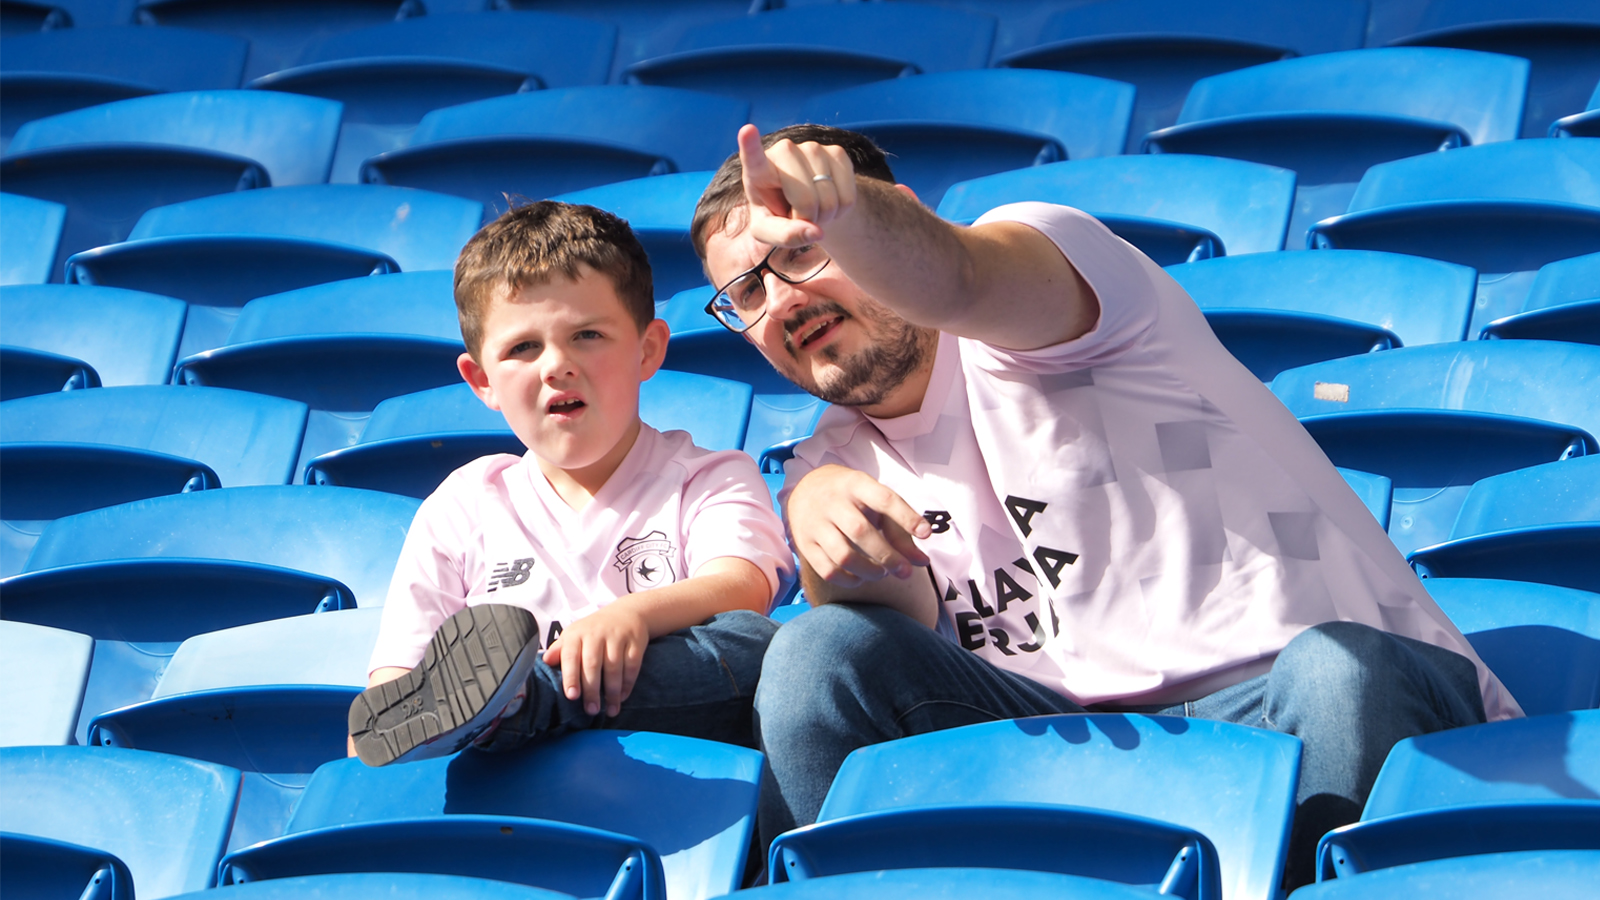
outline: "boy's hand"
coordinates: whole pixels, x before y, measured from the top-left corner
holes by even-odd
[[[566,626],[559,638],[544,651],[543,660],[547,665],[560,666],[566,699],[577,701],[581,696],[586,714],[597,715],[601,712],[603,690],[605,715],[615,717],[620,711],[620,705],[629,696],[639,672],[650,634],[644,618],[625,604],[615,602]]]

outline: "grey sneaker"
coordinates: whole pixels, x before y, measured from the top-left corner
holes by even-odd
[[[539,657],[536,620],[526,609],[504,604],[487,604],[465,608],[445,621],[434,634],[421,664],[400,678],[366,689],[352,703],[349,714],[349,729],[358,757],[369,766],[447,756],[463,748],[496,723],[503,710],[516,699]]]

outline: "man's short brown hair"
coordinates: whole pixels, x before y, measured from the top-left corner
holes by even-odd
[[[801,124],[786,127],[762,136],[762,146],[768,149],[781,140],[787,139],[797,144],[809,142],[843,147],[853,164],[857,176],[894,184],[895,180],[884,153],[871,139],[859,133],[824,125]],[[703,262],[706,257],[706,241],[710,233],[726,228],[728,215],[746,204],[742,181],[743,172],[739,156],[736,152],[727,158],[716,173],[698,203],[691,225],[691,236],[696,253]]]
[[[461,251],[454,273],[454,293],[463,340],[473,359],[479,361],[483,338],[483,321],[491,298],[503,287],[514,293],[529,286],[546,284],[558,275],[576,281],[583,265],[609,278],[619,298],[641,331],[655,318],[652,276],[647,255],[625,220],[595,207],[544,200],[515,206],[476,233]]]

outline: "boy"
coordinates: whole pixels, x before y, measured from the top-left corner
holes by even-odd
[[[639,384],[654,375],[664,359],[669,328],[655,316],[646,254],[624,221],[592,207],[544,201],[513,209],[480,231],[464,248],[455,271],[454,289],[466,352],[457,361],[462,376],[486,405],[502,413],[529,453],[481,458],[452,473],[418,510],[397,563],[370,666],[369,688],[351,704],[351,750],[370,765],[447,755],[470,743],[498,750],[577,727],[656,730],[751,745],[751,701],[765,647],[777,626],[762,614],[792,570],[792,559],[757,468],[744,453],[700,450],[683,432],[659,433],[638,418]]]

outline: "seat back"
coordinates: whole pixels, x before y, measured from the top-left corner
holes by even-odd
[[[1227,256],[1282,249],[1293,202],[1295,179],[1294,172],[1235,160],[1181,155],[1153,156],[1127,156],[1064,162],[979,178],[953,186],[938,207],[939,215],[954,221],[969,221],[1002,204],[1023,201],[1042,201],[1073,206],[1105,220],[1120,234],[1116,217],[1133,217],[1198,228],[1219,237]],[[1186,255],[1177,258],[1151,253],[1159,264],[1189,262]]]
[[[1114,811],[1167,822],[1200,832],[1216,845],[1225,896],[1267,898],[1275,894],[1281,878],[1300,765],[1300,741],[1286,735],[1213,721],[1140,715],[1084,714],[985,723],[864,747],[847,757],[821,809],[819,822],[864,812],[958,804],[1045,803]],[[1217,796],[1229,796],[1228,804],[1217,804]]]
[[[712,171],[693,171],[628,180],[559,195],[551,198],[570,203],[593,205],[626,219],[649,256],[654,294],[658,307],[678,292],[703,285],[706,277],[688,234],[694,211],[712,176]]]
[[[64,747],[0,747],[0,773],[5,777],[7,800],[0,808],[0,831],[74,844],[110,853],[127,865],[139,897],[157,898],[209,888],[215,883],[215,868],[226,843],[233,809],[239,794],[240,772],[229,767],[161,754],[110,748]]]
[[[186,303],[169,297],[105,287],[50,285],[0,287],[0,330],[7,345],[31,348],[83,360],[93,366],[104,386],[165,384],[170,377],[188,309]]]
[[[1525,311],[1551,308],[1567,304],[1600,299],[1600,251],[1550,263],[1541,268],[1533,283],[1524,306]]]
[[[376,640],[382,608],[375,602],[367,607],[271,620],[195,635],[180,644],[150,695],[157,699],[193,692],[256,686],[293,685],[364,687],[367,682],[367,663]]]
[[[243,77],[250,79],[283,68],[299,57],[308,45],[327,35],[395,20],[419,12],[399,0],[296,0],[290,3],[244,4],[221,0],[138,0],[137,13],[139,24],[184,27],[233,35],[250,41],[250,54]]]
[[[240,900],[302,900],[307,897],[327,896],[332,897],[381,896],[395,900],[566,900],[570,895],[526,885],[480,877],[392,872],[359,872],[278,878],[229,886]],[[195,895],[187,900],[208,900]]]
[[[1521,469],[1479,480],[1469,491],[1451,531],[1452,539],[1507,530],[1570,522],[1600,523],[1600,456],[1587,456]]]
[[[134,895],[131,875],[124,864],[112,854],[99,850],[58,841],[0,832],[0,851],[6,858],[6,867],[0,874],[0,888],[10,896],[64,897],[88,895],[106,900],[132,900]]]
[[[0,746],[62,745],[71,744],[89,675],[94,642],[88,635],[15,621],[0,621],[0,676],[30,685],[0,716]]]
[[[1068,73],[993,69],[929,74],[876,82],[812,97],[801,109],[799,121],[830,124],[862,131],[892,155],[897,180],[913,187],[924,202],[934,208],[952,183],[1038,163],[1118,155],[1124,143],[1135,94],[1132,85]]]
[[[1540,269],[1523,304],[1523,311],[1492,322],[1480,330],[1479,337],[1560,340],[1600,344],[1600,277],[1600,252],[1549,263]]]
[[[0,285],[41,284],[50,281],[68,208],[58,203],[10,193],[0,193]]]

